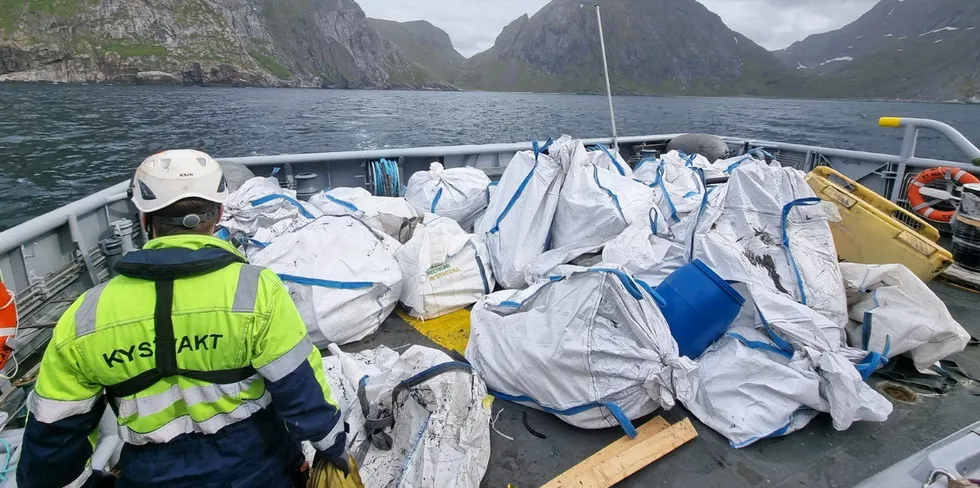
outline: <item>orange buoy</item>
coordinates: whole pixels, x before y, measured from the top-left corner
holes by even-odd
[[[10,347],[6,345],[8,339],[14,336],[17,330],[18,318],[13,292],[7,289],[4,283],[0,281],[0,369],[4,366],[13,351]]]
[[[937,167],[919,173],[910,185],[907,196],[912,209],[927,219],[943,223],[950,223],[955,213],[955,210],[944,211],[933,208],[926,200],[920,191],[928,184],[940,180],[951,180],[959,184],[980,183],[977,177],[962,169],[949,167]]]

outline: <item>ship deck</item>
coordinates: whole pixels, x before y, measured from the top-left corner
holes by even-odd
[[[654,412],[672,424],[689,417],[700,436],[616,485],[621,487],[687,486],[736,488],[765,486],[778,487],[850,487],[912,454],[979,420],[978,397],[970,393],[967,380],[943,395],[919,394],[914,403],[902,403],[890,397],[895,409],[885,423],[857,422],[846,431],[838,432],[833,427],[829,415],[823,413],[802,430],[784,437],[763,440],[742,449],[732,449],[726,439],[701,423],[680,405],[667,412]],[[497,430],[515,439],[509,440],[491,430],[491,459],[482,486],[489,488],[520,488],[541,486],[622,436],[619,428],[591,431],[576,428],[549,414],[498,399],[492,403],[492,419],[502,410],[495,424]],[[342,347],[350,353],[384,345],[395,349],[415,344],[460,352],[464,347],[469,328],[468,311],[423,323],[393,313],[371,339]],[[980,304],[975,293],[936,281],[929,285],[947,305],[951,313],[972,336],[980,337]],[[967,350],[950,358],[972,375],[980,375],[980,347],[970,346]],[[521,417],[526,411],[528,426],[548,437],[543,439],[533,436],[525,427]],[[873,376],[870,383],[877,385],[883,379]],[[634,422],[638,426],[646,422],[645,418]]]

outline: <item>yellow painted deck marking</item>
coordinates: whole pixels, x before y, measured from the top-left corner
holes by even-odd
[[[396,309],[398,315],[407,323],[437,344],[442,347],[453,350],[461,354],[465,354],[470,332],[470,311],[465,309],[435,318],[427,320],[423,320],[412,317],[400,307]]]

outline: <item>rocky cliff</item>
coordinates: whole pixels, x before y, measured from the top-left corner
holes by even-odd
[[[0,81],[123,82],[249,86],[288,86],[356,88],[446,88],[437,76],[410,60],[400,49],[380,37],[368,23],[362,9],[352,0],[45,0],[1,0],[0,5]]]
[[[813,95],[846,98],[890,98],[936,100],[980,100],[980,0],[883,0],[858,20],[838,30],[811,36],[775,53],[785,64],[810,77],[809,86]]]
[[[719,17],[694,0],[600,0],[613,90],[618,93],[656,94],[787,95],[796,89],[797,74],[785,67],[772,54],[726,26]],[[554,0],[532,17],[524,16],[505,27],[492,48],[469,59],[458,81],[461,87],[508,91],[593,92],[605,91],[597,23],[593,3],[584,4],[577,0]]]
[[[441,29],[426,21],[398,22],[386,20],[369,18],[368,22],[378,33],[381,37],[399,47],[410,59],[446,81],[452,81],[466,62],[466,58],[456,51],[448,34]]]

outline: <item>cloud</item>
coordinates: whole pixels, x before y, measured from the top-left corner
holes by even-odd
[[[839,28],[854,20],[873,6],[879,0],[698,0],[721,17],[730,28],[743,34],[768,49],[780,49],[809,35]],[[503,27],[524,14],[534,15],[549,0],[357,0],[369,17],[400,21],[426,20],[446,31],[450,36],[457,50],[467,57],[490,48]]]
[[[855,20],[876,4],[879,0],[697,0],[719,15],[730,28],[741,33],[767,49],[781,49],[810,35],[837,29]]]

